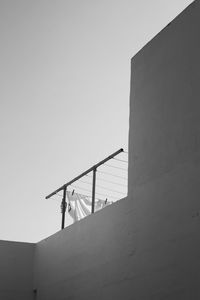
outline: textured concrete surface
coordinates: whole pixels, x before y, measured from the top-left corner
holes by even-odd
[[[33,264],[34,256],[35,244],[17,242],[3,241],[1,239],[0,244],[0,300],[33,300]]]

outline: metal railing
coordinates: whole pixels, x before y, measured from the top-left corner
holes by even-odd
[[[107,162],[108,161],[114,158],[119,154],[125,151],[122,148],[107,157],[84,172],[79,175],[73,179],[63,185],[47,196],[46,195],[46,199],[48,199],[55,195],[61,191],[63,191],[61,206],[62,217],[61,228],[62,229],[64,229],[65,225],[65,216],[67,204],[66,201],[66,195],[68,186],[72,185],[73,183],[77,181],[83,177],[88,175],[88,173],[92,172],[92,198],[91,213],[94,213],[95,211],[95,204],[96,184],[96,176],[97,168],[101,166]],[[109,167],[114,167],[115,169],[115,166],[106,165]],[[110,174],[105,172],[100,171],[100,173],[103,173]],[[124,161],[119,159],[118,159],[120,161]],[[119,168],[117,169],[121,169],[123,168]],[[119,176],[115,175],[118,177],[121,177]]]

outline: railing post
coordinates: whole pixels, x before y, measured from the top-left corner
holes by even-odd
[[[65,225],[65,219],[66,205],[66,192],[67,188],[68,187],[64,186],[63,191],[63,196],[61,205],[62,213],[62,220],[61,229],[64,229]]]
[[[70,181],[61,186],[53,192],[49,194],[46,198],[47,199],[51,197],[61,191],[63,191],[63,198],[61,203],[62,217],[61,229],[64,229],[65,223],[65,214],[67,205],[66,201],[66,197],[67,187],[84,176],[91,172],[93,172],[93,176],[92,195],[92,202],[91,213],[94,213],[95,211],[95,198],[96,178],[96,172],[98,167],[102,165],[109,160],[113,158],[120,153],[124,151],[122,148],[120,149],[104,159],[81,174],[76,177]]]
[[[95,205],[95,194],[96,180],[96,170],[98,169],[94,168],[93,171],[93,178],[92,193],[92,208],[91,213],[94,213]]]

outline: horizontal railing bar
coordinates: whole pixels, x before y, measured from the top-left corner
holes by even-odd
[[[121,149],[120,149],[109,156],[95,165],[84,172],[70,181],[65,184],[44,198],[46,198],[47,199],[56,194],[60,191],[64,189],[66,187],[70,185],[74,182],[81,178],[82,177],[86,175],[95,169],[96,169],[101,165],[105,163],[107,161],[111,159],[115,156],[124,151],[122,147]]]

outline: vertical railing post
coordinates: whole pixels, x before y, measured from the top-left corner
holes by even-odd
[[[96,170],[98,169],[94,168],[93,171],[93,178],[92,193],[92,206],[91,213],[94,213],[95,207],[95,195],[96,181]]]
[[[61,229],[64,229],[65,225],[65,220],[66,204],[66,192],[67,188],[68,187],[64,186],[63,191],[63,196],[61,205],[62,213],[62,218]]]

